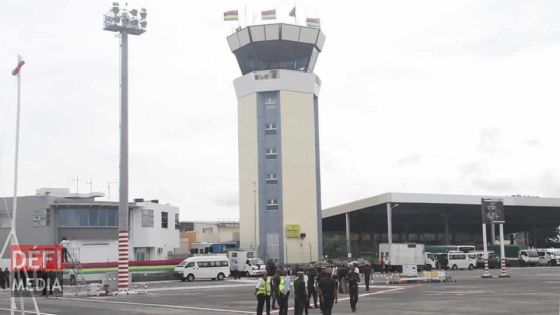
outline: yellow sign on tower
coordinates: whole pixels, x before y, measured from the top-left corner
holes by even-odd
[[[299,238],[300,236],[300,225],[298,224],[290,224],[286,225],[286,237],[289,238]]]

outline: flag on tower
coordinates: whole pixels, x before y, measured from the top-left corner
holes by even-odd
[[[307,18],[306,21],[307,26],[309,27],[320,28],[320,19],[318,18]]]
[[[232,10],[224,12],[224,21],[236,21],[239,19],[238,10]]]
[[[22,67],[25,63],[23,60],[20,60],[18,63],[17,67],[11,72],[13,76],[17,76],[19,73]]]
[[[294,6],[289,13],[289,16],[294,17],[296,16],[296,7]]]
[[[261,11],[261,16],[262,20],[271,20],[276,19],[276,10],[274,9],[271,10]]]

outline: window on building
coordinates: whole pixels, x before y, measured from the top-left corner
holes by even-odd
[[[153,227],[154,225],[154,210],[147,209],[143,209],[142,212],[142,227]]]
[[[277,184],[278,182],[278,174],[274,173],[269,173],[265,175],[265,183],[268,184]]]
[[[175,229],[179,230],[180,228],[179,214],[177,214],[179,213],[175,214]]]
[[[60,209],[58,217],[58,226],[63,227],[116,227],[118,224],[118,210],[109,208],[83,208],[77,209],[67,208],[65,209]]]
[[[162,224],[161,223],[162,228],[168,228],[168,212],[162,212],[161,218],[161,222]]]
[[[275,123],[266,123],[265,126],[265,134],[268,135],[276,134],[277,132],[277,128]]]
[[[9,228],[11,227],[11,223],[10,216],[6,213],[5,209],[1,209],[0,212],[0,228]]]
[[[33,226],[41,227],[42,226],[47,226],[50,224],[50,220],[49,211],[50,210],[42,208],[38,208],[33,210]]]
[[[265,158],[268,159],[276,159],[277,157],[277,153],[276,148],[266,148],[265,151]]]
[[[267,243],[266,246],[267,252],[270,258],[276,261],[279,259],[280,249],[280,240],[279,233],[267,233],[266,236]]]
[[[202,229],[202,233],[213,233],[213,230],[210,226],[210,228],[204,228]]]
[[[278,210],[279,208],[278,200],[276,199],[267,199],[266,208],[268,210]]]

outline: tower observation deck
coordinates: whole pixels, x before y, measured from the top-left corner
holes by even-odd
[[[273,259],[281,263],[301,263],[317,260],[322,252],[320,173],[318,114],[318,98],[321,82],[313,72],[326,38],[320,29],[282,23],[248,26],[227,37],[228,43],[239,64],[242,76],[233,81],[238,99],[240,222],[240,246],[245,249],[255,249],[263,260]]]

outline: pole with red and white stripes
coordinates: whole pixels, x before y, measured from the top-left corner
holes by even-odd
[[[126,6],[122,10],[117,2],[113,2],[111,9],[108,13],[104,15],[104,30],[119,33],[120,37],[120,154],[119,177],[119,195],[118,218],[118,288],[119,294],[128,294],[129,284],[129,224],[128,219],[129,213],[128,198],[129,194],[128,179],[128,97],[128,35],[139,35],[145,32],[147,23],[146,20],[147,12],[144,7],[139,11],[135,9],[129,10]],[[140,19],[138,19],[138,13],[140,13]]]
[[[121,62],[120,85],[121,89],[120,98],[121,107],[120,138],[120,169],[119,180],[119,206],[118,210],[119,228],[118,236],[119,250],[118,275],[118,290],[120,294],[127,294],[129,286],[129,248],[128,217],[129,213],[128,202],[128,112],[128,34],[126,30],[120,31],[121,43]]]
[[[500,256],[501,268],[501,272],[499,276],[501,278],[510,278],[509,274],[507,274],[506,269],[506,265],[504,240],[503,223],[499,223],[500,243],[500,250],[501,254]]]
[[[486,224],[482,222],[483,240],[484,260],[484,271],[482,276],[480,277],[485,278],[492,278],[492,275],[489,273],[488,258],[487,241]]]

